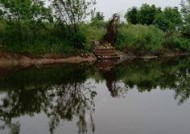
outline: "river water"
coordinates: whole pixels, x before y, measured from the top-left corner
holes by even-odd
[[[189,134],[190,130],[190,58],[176,59],[162,59],[147,61],[141,60],[129,61],[116,65],[112,62],[101,63],[97,63],[93,65],[58,65],[38,67],[22,68],[5,70],[0,69],[0,134],[81,134],[85,133],[90,134]]]

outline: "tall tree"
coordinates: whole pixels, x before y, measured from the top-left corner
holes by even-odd
[[[181,4],[182,8],[182,12],[184,19],[184,20],[186,24],[190,24],[190,0],[182,1],[184,0],[182,0]]]
[[[157,14],[162,11],[160,10],[162,9],[158,8],[154,5],[143,4],[140,9],[138,15],[139,23],[142,24],[150,25],[154,23],[153,22],[155,18],[156,14]]]
[[[80,24],[83,23],[86,18],[93,13],[95,9],[92,8],[93,5],[97,3],[96,2],[95,0],[53,0],[52,2],[55,10],[56,16],[57,18],[64,27],[66,27],[67,32],[68,30],[67,35],[68,35],[70,40],[73,44],[75,48],[80,48],[78,49],[84,48],[84,37],[81,35],[80,30]]]
[[[102,26],[104,23],[104,16],[102,12],[96,12],[95,15],[93,13],[91,20],[91,24],[95,26]]]
[[[154,25],[155,25],[159,28],[166,32],[170,32],[174,31],[179,27],[181,26],[182,22],[182,18],[180,13],[177,7],[171,8],[173,7],[167,7],[164,9],[165,10],[156,15],[155,19],[154,20]]]
[[[157,7],[154,5],[143,4],[139,9],[135,7],[132,8],[128,10],[128,11],[125,16],[125,17],[129,23],[136,24],[150,25],[154,23],[153,22],[155,18],[156,15],[161,12],[161,8],[159,7]]]
[[[45,21],[52,19],[51,16],[51,11],[50,9],[45,7],[44,4],[45,3],[41,0],[0,0],[0,7],[2,14],[3,19],[6,21],[10,28],[11,29],[16,31],[17,32],[21,40],[23,37],[23,31],[24,31],[28,30],[33,31],[34,35],[37,31],[37,30],[42,24]]]
[[[190,37],[190,0],[186,0],[184,1],[182,0],[181,4],[182,8],[182,13],[185,25],[184,24],[183,30],[184,34],[189,37]]]
[[[139,23],[138,16],[138,11],[137,7],[134,7],[128,10],[128,11],[125,15],[125,17],[128,23],[134,24],[138,24]]]
[[[91,21],[98,21],[96,20],[100,21],[104,21],[104,16],[102,12],[96,12],[96,14],[92,16]]]

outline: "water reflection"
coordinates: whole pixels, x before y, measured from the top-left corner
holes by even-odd
[[[114,64],[107,69],[104,70],[100,64],[91,66],[89,65],[79,65],[47,66],[39,69],[35,68],[29,68],[11,72],[7,72],[0,77],[0,94],[1,98],[0,105],[0,119],[3,123],[0,128],[3,130],[9,128],[11,134],[20,134],[20,123],[17,121],[13,121],[13,119],[21,117],[25,115],[33,116],[42,112],[46,114],[49,120],[49,132],[53,134],[55,129],[63,122],[71,121],[77,118],[76,124],[78,128],[78,133],[95,132],[95,126],[93,117],[93,113],[95,112],[95,99],[97,95],[96,86],[100,82],[105,83],[107,89],[112,97],[120,99],[119,98],[127,95],[128,90],[134,90],[134,86],[140,92],[150,91],[158,89],[158,88],[162,90],[169,89],[175,92],[175,99],[178,99],[179,104],[183,104],[190,96],[190,60],[186,58],[185,59],[159,60],[155,60],[147,62],[141,60],[131,62],[127,62],[116,65]],[[93,79],[96,81],[96,84],[91,83]]]
[[[143,61],[134,62],[134,63],[127,66],[119,66],[116,71],[116,72],[120,72],[118,74],[118,79],[121,79],[124,83],[127,88],[132,88],[136,86],[139,92],[150,91],[154,89],[159,88],[163,90],[167,89],[174,90],[176,94],[175,96],[177,96],[175,98],[179,100],[179,104],[181,104],[186,100],[189,98],[190,88],[189,81],[190,83],[190,63],[189,59],[175,59],[171,60],[161,61],[163,60],[157,61],[153,61],[145,63]]]
[[[37,113],[44,112],[48,117],[50,119],[49,124],[49,130],[52,134],[55,128],[59,125],[61,119],[62,120],[71,121],[75,117],[79,118],[78,119],[77,125],[79,129],[79,133],[83,133],[87,132],[86,121],[86,114],[90,114],[91,117],[94,110],[94,103],[93,99],[96,95],[96,93],[93,89],[95,88],[89,83],[85,83],[87,77],[88,67],[84,66],[80,67],[67,66],[63,67],[51,68],[36,69],[28,70],[24,70],[10,74],[6,77],[1,78],[0,88],[2,92],[6,92],[6,96],[1,100],[2,102],[0,106],[0,116],[2,121],[6,124],[0,128],[4,128],[6,125],[11,128],[11,132],[15,134],[17,133],[19,134],[19,123],[14,124],[10,121],[14,118],[17,118],[24,115],[28,115],[32,116]],[[13,130],[15,125],[18,124],[17,127],[17,131]],[[94,131],[93,119],[92,122],[92,131]]]

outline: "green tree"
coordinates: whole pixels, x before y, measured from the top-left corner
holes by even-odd
[[[16,35],[18,35],[19,39],[23,40],[26,33],[31,33],[31,30],[34,36],[39,28],[42,27],[43,23],[43,22],[52,20],[51,14],[51,10],[49,8],[45,8],[44,6],[44,2],[41,0],[0,0],[0,7],[3,19],[8,24],[11,31],[15,31]]]
[[[158,9],[155,5],[151,5],[151,6],[147,4],[143,4],[139,10],[138,15],[138,19],[139,23],[145,25],[143,24],[149,25],[153,24],[153,22],[155,18],[156,15],[161,12],[161,8],[158,7]]]
[[[0,21],[2,19],[3,13],[2,9],[0,9]]]
[[[156,15],[161,12],[161,8],[159,7],[157,7],[154,5],[143,4],[139,9],[135,7],[132,8],[128,10],[128,11],[125,16],[125,17],[129,23],[136,24],[150,25],[154,23],[153,22],[155,18]]]
[[[80,30],[80,26],[88,16],[92,14],[94,11],[94,9],[90,7],[93,6],[95,4],[95,0],[54,0],[52,1],[54,9],[56,13],[56,17],[59,22],[61,23],[63,27],[65,27],[68,32],[67,31],[68,40],[69,38],[71,42],[75,48],[82,49],[84,48],[85,38],[81,33]]]
[[[184,18],[184,20],[186,24],[190,24],[190,0],[182,1],[184,0],[182,0],[181,4],[182,8],[181,10]]]
[[[138,11],[137,7],[132,7],[134,8],[129,9],[127,13],[126,12],[125,17],[128,23],[134,24],[138,24],[139,23],[138,18]]]
[[[156,16],[154,20],[154,25],[155,25],[159,28],[166,32],[171,32],[176,30],[177,28],[181,26],[182,22],[182,18],[180,13],[178,9],[179,8],[173,7],[175,8],[169,7],[167,7],[163,10],[165,11],[163,11],[156,15]]]
[[[91,21],[95,20],[93,19],[97,20],[104,21],[104,16],[102,12],[96,12],[95,17],[93,14]]]
[[[181,4],[182,8],[183,9],[181,9],[184,21],[184,25],[183,29],[184,35],[188,36],[189,38],[190,36],[190,0],[188,0],[184,1],[182,0]]]
[[[95,26],[103,26],[105,24],[104,21],[104,16],[102,12],[96,12],[96,14],[92,16],[91,20],[91,24]]]

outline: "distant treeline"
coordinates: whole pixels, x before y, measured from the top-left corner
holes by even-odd
[[[186,1],[181,3],[181,7],[180,10],[176,7],[167,7],[163,9],[161,7],[157,7],[154,5],[143,4],[141,7],[137,8],[138,7],[133,7],[127,10],[124,17],[125,17],[126,23],[121,23],[119,27],[117,39],[115,43],[117,48],[121,50],[124,50],[130,48],[130,49],[148,51],[156,52],[164,50],[172,50],[177,51],[188,52],[190,49],[190,1]],[[99,13],[99,15],[103,15],[104,14]]]
[[[96,4],[95,0],[52,0],[48,1],[44,0],[0,0],[0,48],[6,50],[16,52],[24,52],[40,54],[41,53],[58,53],[73,54],[73,52],[90,51],[92,50],[92,42],[95,40],[101,40],[106,32],[107,21],[105,21],[103,13],[99,12],[95,12],[94,5]],[[117,48],[122,50],[126,48],[135,48],[145,50],[158,50],[164,48],[166,48],[183,51],[190,51],[190,1],[188,0],[185,2],[181,3],[181,11],[176,7],[167,7],[163,9],[154,5],[143,4],[140,8],[134,7],[128,9],[125,16],[127,23],[120,23],[117,38],[115,45]],[[91,21],[86,21],[89,16],[91,17]]]

